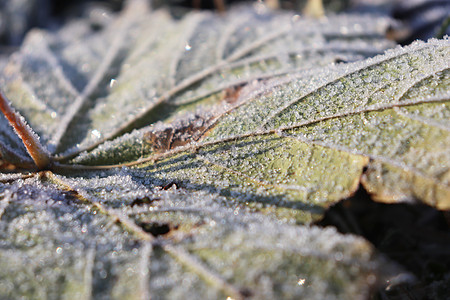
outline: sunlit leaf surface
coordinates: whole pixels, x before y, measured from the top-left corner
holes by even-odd
[[[20,51],[12,56],[0,79],[4,92],[52,154],[54,164],[40,173],[2,173],[0,191],[0,296],[5,298],[132,299],[163,298],[209,299],[242,298],[363,299],[386,279],[400,273],[399,268],[375,252],[371,245],[361,238],[309,225],[321,218],[328,206],[354,194],[360,184],[379,201],[421,201],[441,209],[449,209],[450,136],[449,131],[449,40],[423,41],[376,56],[394,45],[383,38],[390,20],[368,15],[336,15],[317,20],[283,12],[272,12],[260,5],[237,8],[220,17],[209,13],[193,12],[176,21],[166,11],[149,11],[142,1],[131,1],[123,12],[98,29],[86,20],[75,21],[57,32],[34,31],[28,35]],[[0,119],[0,150],[4,161],[20,166],[32,163],[22,143],[2,115]]]

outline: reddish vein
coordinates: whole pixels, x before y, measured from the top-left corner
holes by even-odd
[[[43,169],[47,168],[51,165],[52,161],[48,152],[41,144],[38,137],[26,123],[23,117],[21,117],[18,113],[14,111],[9,102],[0,90],[0,109],[7,119],[9,123],[14,129],[15,133],[19,136],[25,146],[27,151],[39,169]]]

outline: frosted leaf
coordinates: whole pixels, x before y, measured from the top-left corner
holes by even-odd
[[[396,49],[384,55],[360,62],[325,68],[312,75],[306,75],[274,81],[271,88],[259,90],[215,119],[202,140],[191,135],[192,143],[176,148],[167,148],[167,153],[156,151],[158,145],[144,137],[150,132],[157,132],[156,128],[148,127],[103,145],[91,153],[79,156],[75,161],[93,164],[110,160],[115,163],[134,160],[152,162],[145,166],[146,174],[158,182],[173,182],[192,189],[208,189],[253,205],[276,206],[275,212],[305,222],[310,222],[320,216],[322,211],[332,203],[349,196],[357,189],[364,167],[369,166],[369,172],[363,176],[363,183],[378,199],[386,201],[408,201],[415,198],[442,209],[449,207],[448,197],[449,141],[446,109],[448,97],[448,40],[433,40],[426,43],[420,42],[408,47]],[[381,171],[372,177],[372,164],[381,164],[399,173],[391,179],[380,177]],[[300,208],[300,213],[286,208]],[[400,178],[402,183],[394,187]],[[172,131],[170,141],[174,140]],[[159,137],[165,140],[167,135]]]
[[[37,31],[29,34],[21,50],[13,55],[0,77],[6,94],[52,153],[53,164],[40,173],[2,173],[0,177],[0,298],[39,297],[145,299],[152,297],[210,299],[267,298],[347,299],[365,298],[387,279],[403,273],[400,268],[377,253],[365,239],[312,226],[332,204],[351,196],[361,185],[381,201],[421,201],[443,210],[449,207],[448,57],[450,40],[431,40],[379,54],[394,44],[383,38],[391,20],[376,15],[337,15],[318,20],[303,18],[287,12],[273,12],[243,5],[220,18],[210,13],[193,12],[176,21],[165,11],[149,11],[144,1],[134,0],[106,26],[97,30],[81,19],[55,32]],[[0,118],[0,150],[4,161],[14,163],[28,156],[4,119]]]
[[[86,20],[73,22],[56,34],[40,31],[32,31],[26,38],[20,51],[14,54],[4,70],[3,75],[5,93],[26,118],[36,131],[49,146],[50,150],[54,152],[65,146],[61,146],[61,142],[72,145],[78,141],[76,137],[84,135],[87,129],[82,116],[90,109],[86,106],[92,106],[93,97],[98,98],[110,92],[104,81],[108,80],[118,72],[117,65],[123,62],[124,56],[128,49],[124,48],[133,40],[132,29],[140,20],[142,14],[146,10],[138,10],[142,5],[136,5],[121,16],[99,33],[92,29]],[[74,134],[65,134],[68,129]],[[83,43],[88,43],[91,47],[85,47]]]
[[[87,296],[101,298],[110,295],[115,298],[139,299],[144,295],[155,297],[163,295],[176,298],[183,296],[207,298],[229,297],[229,291],[211,288],[203,274],[191,271],[196,265],[186,264],[186,255],[220,276],[245,294],[258,298],[285,297],[332,298],[363,297],[380,281],[397,272],[398,268],[391,265],[378,274],[379,265],[387,262],[374,252],[370,244],[358,237],[341,235],[334,230],[298,226],[256,213],[243,206],[227,206],[225,198],[207,193],[157,189],[147,191],[148,201],[120,207],[116,204],[122,201],[128,202],[126,193],[100,194],[99,190],[108,188],[120,179],[135,185],[123,172],[100,179],[88,179],[84,186],[78,185],[69,178],[59,176],[51,180],[75,186],[76,192],[58,192],[53,184],[30,180],[9,187],[1,186],[3,197],[0,201],[4,214],[0,222],[3,251],[0,256],[0,294],[5,297],[30,294],[50,297],[56,293],[69,298]],[[166,249],[164,245],[151,247],[144,241],[135,240],[132,229],[126,232],[111,217],[91,208],[90,201],[99,201],[105,206],[104,210],[126,215],[155,236],[168,238],[172,245]],[[77,198],[77,193],[92,200],[85,202]],[[300,288],[297,281],[304,277],[307,283]],[[168,232],[162,230],[167,225]],[[341,288],[343,280],[346,288]],[[59,284],[54,284],[57,277]]]
[[[134,128],[158,121],[169,121],[175,117],[178,110],[187,108],[181,103],[193,103],[193,107],[206,107],[216,100],[212,95],[216,95],[226,88],[235,87],[256,79],[265,78],[342,61],[354,61],[379,53],[394,44],[382,38],[389,24],[389,19],[382,17],[350,15],[334,16],[325,21],[303,19],[292,22],[293,14],[265,12],[262,16],[256,9],[245,7],[232,11],[226,18],[220,18],[208,13],[193,13],[178,21],[172,20],[166,11],[157,11],[149,14],[142,3],[135,1],[123,14],[118,16],[106,27],[95,32],[86,21],[77,21],[54,33],[36,31],[28,35],[20,52],[15,54],[5,69],[5,93],[22,113],[54,154],[76,154],[82,149],[90,149],[106,139],[110,139]],[[346,34],[342,35],[339,28],[346,28]],[[163,107],[162,102],[170,102],[170,106]],[[360,28],[366,28],[363,35]]]
[[[134,281],[135,273],[127,270],[136,267],[141,261],[142,250],[129,235],[117,226],[110,227],[111,221],[105,216],[98,214],[85,205],[77,204],[78,200],[70,193],[59,191],[54,185],[30,181],[9,186],[1,184],[2,197],[0,201],[0,233],[1,237],[0,270],[0,294],[2,298],[13,298],[29,295],[47,298],[58,297],[76,298],[91,297],[101,298],[108,294],[115,298],[127,298],[134,299],[140,292],[139,282]],[[113,290],[110,284],[113,277],[117,285]]]

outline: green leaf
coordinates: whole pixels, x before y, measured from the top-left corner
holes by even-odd
[[[337,298],[364,297],[369,288],[389,274],[395,274],[396,268],[387,264],[382,272],[378,269],[387,262],[373,251],[371,246],[361,238],[341,235],[333,229],[297,226],[280,222],[276,219],[251,212],[244,207],[230,206],[226,198],[203,192],[189,192],[172,188],[166,191],[157,188],[150,191],[122,172],[102,178],[71,179],[58,176],[51,179],[73,186],[78,193],[62,192],[61,188],[45,180],[29,179],[20,184],[2,187],[2,250],[0,254],[0,290],[3,297],[27,296],[38,298],[79,298],[83,296],[139,299],[149,294],[170,298],[189,297],[218,298],[251,293],[254,298],[295,297],[321,298],[331,296]],[[146,239],[151,235],[144,231],[137,234],[126,221],[128,217],[156,236],[158,228],[168,227],[170,232],[159,235],[153,246]],[[100,211],[74,197],[84,197],[104,208]],[[136,198],[151,204],[132,204]],[[112,215],[122,219],[118,224]]]
[[[353,16],[337,16],[325,21],[303,19],[291,14],[277,14],[247,8],[230,13],[228,18],[221,19],[209,14],[192,13],[180,21],[173,21],[163,10],[153,13],[151,18],[146,17],[144,8],[139,3],[132,6],[100,33],[92,30],[86,21],[72,24],[56,35],[37,31],[28,36],[20,52],[13,57],[5,71],[7,76],[5,84],[7,95],[54,152],[74,155],[134,127],[158,121],[170,120],[186,108],[177,103],[197,103],[190,111],[195,113],[200,107],[203,113],[211,104],[205,96],[257,79],[328,64],[337,60],[354,61],[380,52],[393,45],[381,37],[390,22],[384,18]],[[17,104],[14,99],[22,99]]]
[[[149,174],[164,181],[182,183],[195,189],[210,188],[243,200],[292,207],[313,205],[313,214],[332,203],[349,196],[357,189],[364,167],[369,169],[363,176],[363,183],[374,196],[385,201],[399,201],[416,198],[441,209],[450,207],[448,170],[449,164],[448,146],[450,142],[448,132],[448,87],[449,83],[448,58],[449,52],[448,41],[434,41],[422,43],[362,62],[324,69],[311,76],[291,79],[275,83],[268,92],[256,93],[257,97],[249,97],[241,104],[219,116],[210,127],[208,134],[199,142],[176,151],[173,158],[169,154],[150,156],[149,162],[164,156],[169,158],[148,167]],[[137,160],[157,146],[147,136],[152,127],[142,129],[105,145],[89,154],[79,156],[75,161],[81,163],[103,162],[113,157]],[[187,129],[179,126],[177,130],[182,131]],[[159,133],[160,138],[167,137]]]
[[[30,32],[20,51],[12,56],[0,79],[7,96],[52,153],[53,164],[40,173],[2,173],[0,177],[0,295],[4,298],[166,298],[295,298],[322,299],[363,298],[387,279],[402,274],[400,268],[377,253],[365,239],[310,225],[321,218],[329,206],[352,195],[360,184],[382,201],[422,201],[441,209],[449,208],[449,132],[448,128],[449,40],[431,40],[371,57],[394,45],[383,38],[390,20],[370,15],[337,15],[322,19],[309,19],[289,13],[271,12],[261,6],[235,8],[223,17],[193,11],[180,20],[173,20],[166,11],[149,11],[142,1],[130,1],[124,11],[99,30],[86,20],[78,20],[55,33],[40,31]],[[3,159],[19,166],[31,162],[24,147],[2,116],[0,120],[0,149]]]

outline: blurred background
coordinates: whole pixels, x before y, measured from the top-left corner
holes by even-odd
[[[0,0],[0,53],[4,55],[15,50],[21,43],[28,30],[35,27],[55,30],[72,18],[77,18],[81,17],[93,19],[93,23],[100,13],[113,13],[120,10],[125,0]],[[369,12],[389,15],[399,21],[399,27],[394,29],[393,39],[402,44],[408,44],[415,39],[425,39],[450,33],[448,27],[450,12],[450,0],[433,1],[429,0],[323,0],[324,8],[327,13],[332,13],[344,11],[349,12]],[[226,10],[229,6],[244,2],[240,0],[148,0],[153,8],[168,7],[175,15],[180,16],[185,10],[193,9]],[[260,0],[247,2],[264,2],[269,5],[283,9],[302,11],[306,4],[307,0]]]

